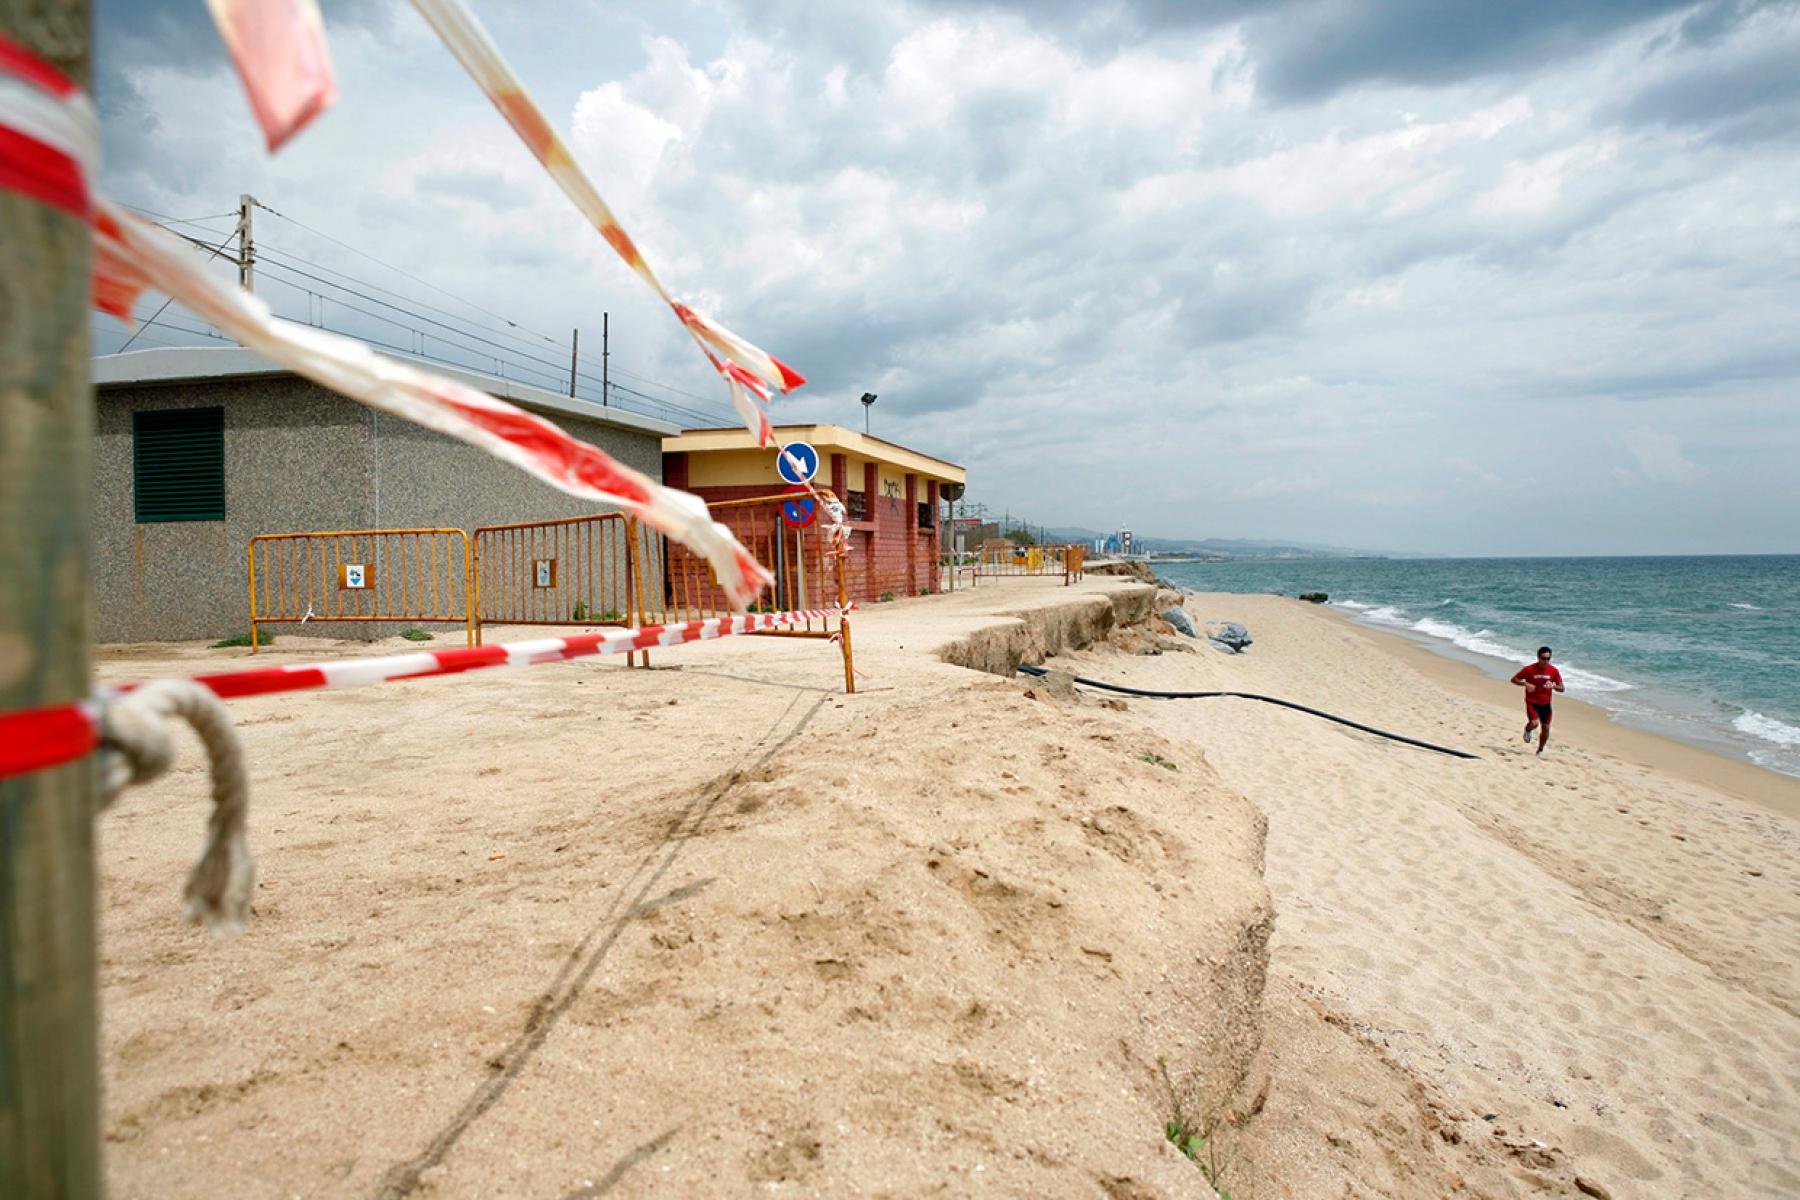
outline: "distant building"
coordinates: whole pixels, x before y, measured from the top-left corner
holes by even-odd
[[[216,639],[248,630],[247,547],[259,534],[404,528],[457,528],[588,515],[608,509],[557,491],[477,449],[335,394],[246,348],[155,348],[93,359],[96,424],[93,513],[95,637],[102,642]],[[661,478],[663,439],[678,429],[672,424],[505,380],[432,364],[431,368],[535,412],[652,478]],[[375,632],[374,626],[326,626],[335,637]]]
[[[983,545],[989,541],[1000,538],[1000,525],[996,522],[984,522],[978,518],[959,518],[952,522],[953,535],[952,550],[971,555],[979,552]]]
[[[849,582],[850,598],[862,604],[888,596],[908,596],[937,588],[939,576],[941,499],[945,485],[965,483],[966,471],[960,466],[836,425],[776,426],[777,443],[806,442],[818,452],[820,465],[815,485],[833,492],[846,504],[852,535]],[[758,447],[747,429],[690,430],[663,440],[663,477],[669,485],[693,492],[711,504],[779,494],[789,486],[778,475],[774,450]]]

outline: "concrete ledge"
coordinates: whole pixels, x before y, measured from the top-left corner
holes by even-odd
[[[1063,601],[997,614],[990,623],[938,648],[939,657],[950,664],[1002,676],[1012,676],[1022,663],[1035,665],[1061,652],[1082,649],[1104,640],[1116,627],[1134,624],[1152,615],[1157,590],[1153,585],[1116,588],[1105,593],[1072,596]]]

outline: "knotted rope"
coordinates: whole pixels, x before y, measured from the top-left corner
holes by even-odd
[[[256,868],[245,834],[248,794],[244,756],[225,706],[212,690],[189,680],[157,680],[106,701],[99,716],[100,745],[97,762],[101,810],[109,807],[126,786],[147,783],[167,771],[175,756],[169,718],[180,717],[192,727],[206,748],[211,773],[213,805],[204,851],[190,873],[185,889],[185,920],[205,924],[214,937],[227,938],[241,933],[248,918]]]

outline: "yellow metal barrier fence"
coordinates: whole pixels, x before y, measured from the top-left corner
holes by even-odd
[[[798,498],[788,493],[732,501],[712,502],[708,507],[714,519],[726,525],[740,542],[775,575],[774,591],[762,601],[772,612],[836,608],[841,613],[849,606],[845,559],[827,554],[824,535],[818,522],[798,528],[783,521],[782,504]],[[665,565],[659,623],[705,619],[730,613],[729,605],[708,564],[681,545],[661,538]],[[846,693],[856,691],[849,620],[841,615],[808,622],[804,627],[760,632],[752,636],[794,637],[838,640],[844,661]]]
[[[470,645],[475,644],[476,630],[470,598],[473,573],[469,537],[460,529],[395,529],[259,535],[251,539],[248,550],[252,651],[259,649],[260,625],[276,623],[454,623],[466,625]]]
[[[975,557],[971,574],[977,583],[981,577],[1063,574],[1065,586],[1082,577],[1085,558],[1085,547],[1080,545],[1019,545],[1003,539],[987,539]]]

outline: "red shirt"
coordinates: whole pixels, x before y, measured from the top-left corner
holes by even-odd
[[[1552,686],[1562,684],[1562,677],[1556,667],[1547,663],[1533,662],[1520,669],[1512,678],[1513,682],[1527,681],[1526,703],[1549,704],[1552,698]]]

